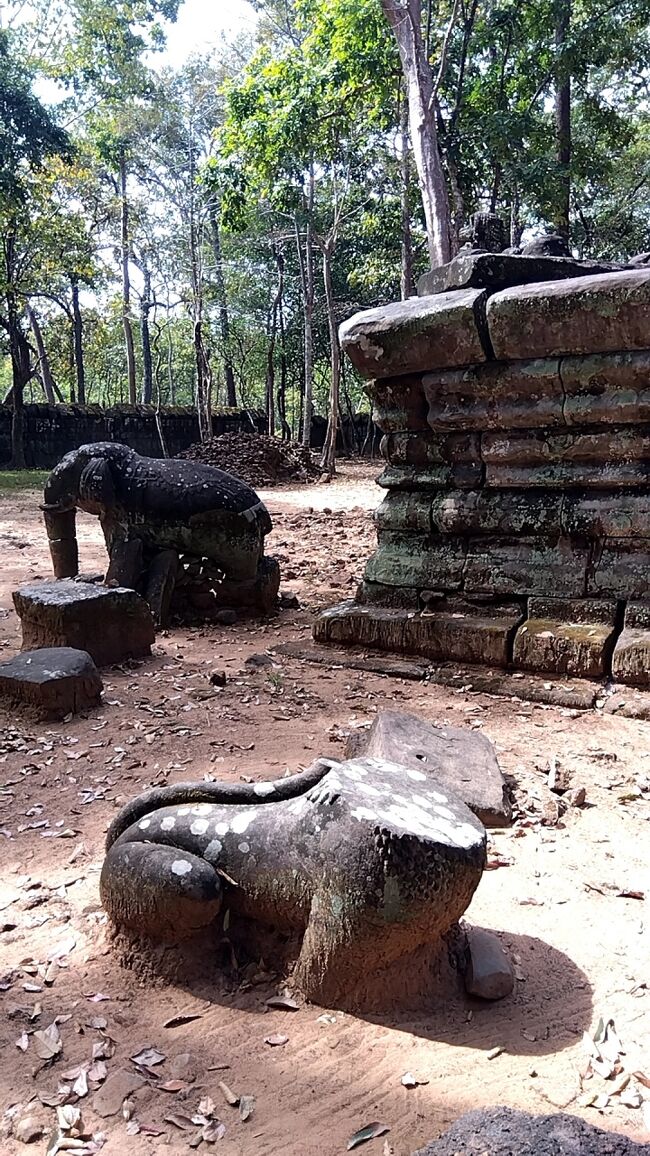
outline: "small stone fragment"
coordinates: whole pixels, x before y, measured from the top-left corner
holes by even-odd
[[[224,608],[217,610],[212,619],[217,624],[230,626],[236,624],[237,620],[237,612],[231,608],[224,607]]]
[[[17,1123],[14,1129],[15,1138],[26,1144],[38,1140],[44,1133],[45,1129],[42,1123],[37,1117],[31,1116],[26,1116]]]
[[[498,938],[494,935],[480,928],[469,928],[467,933],[468,949],[468,962],[464,977],[465,987],[468,994],[487,1000],[496,1000],[504,998],[512,992],[514,985],[514,974],[512,966]]]
[[[137,1074],[123,1069],[119,1069],[111,1074],[103,1086],[95,1093],[92,1103],[93,1110],[101,1117],[108,1117],[116,1114],[121,1111],[124,1100],[145,1084],[145,1080]]]
[[[213,670],[209,677],[210,684],[219,687],[225,687],[227,680],[226,672],[222,670]]]

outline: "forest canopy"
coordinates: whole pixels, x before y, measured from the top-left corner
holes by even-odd
[[[18,414],[24,401],[194,405],[205,437],[213,406],[264,410],[268,430],[308,440],[312,407],[321,414],[344,412],[365,406],[359,383],[338,357],[337,327],[351,312],[408,296],[436,253],[453,253],[471,213],[487,209],[505,218],[513,243],[548,226],[564,231],[576,256],[622,259],[650,247],[649,0],[304,0],[254,0],[257,22],[241,35],[172,69],[158,59],[177,14],[179,0],[7,0],[0,32],[0,389]],[[433,246],[414,124],[417,94],[409,82],[409,52],[419,52],[426,108],[447,218],[445,239]]]

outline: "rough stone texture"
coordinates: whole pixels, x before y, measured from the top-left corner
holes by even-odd
[[[513,660],[516,666],[526,670],[590,678],[601,678],[607,673],[616,635],[615,624],[605,625],[598,623],[578,623],[531,617],[519,628],[514,641]]]
[[[467,941],[467,957],[464,975],[465,988],[468,993],[481,999],[494,1001],[504,998],[512,993],[515,980],[513,968],[499,938],[494,934],[481,928],[469,927],[466,929]]]
[[[462,728],[439,726],[411,713],[385,709],[378,714],[368,729],[356,732],[348,741],[346,752],[347,758],[364,756],[400,764],[413,770],[426,772],[430,784],[438,783],[463,801],[487,828],[507,827],[513,818],[506,787],[493,746],[484,735]]]
[[[491,297],[487,307],[488,328],[495,357],[499,360],[516,360],[565,354],[587,354],[647,349],[648,343],[648,312],[650,305],[650,269],[640,269],[552,282],[543,282],[507,289]]]
[[[615,680],[622,683],[645,687],[650,687],[650,629],[626,627],[616,642],[612,658],[612,674]]]
[[[74,527],[76,507],[99,516],[110,559],[108,579],[150,595],[156,620],[164,626],[177,587],[176,606],[179,611],[198,586],[200,592],[207,588],[223,605],[253,605],[256,589],[262,591],[263,611],[268,609],[268,573],[264,569],[264,539],[272,527],[270,515],[254,490],[239,479],[216,468],[191,461],[163,460],[141,457],[126,446],[114,443],[91,443],[69,453],[52,472],[45,486],[43,508],[55,575],[59,578],[74,577],[78,564]]]
[[[355,604],[338,607],[315,628],[316,639],[420,654],[438,665],[448,660],[590,678],[607,677],[626,604],[650,605],[650,267],[600,273],[559,254],[566,245],[558,236],[541,237],[529,256],[466,251],[426,282],[447,289],[447,278],[480,279],[492,342],[483,340],[485,355],[458,365],[453,341],[433,348],[405,322],[409,311],[457,325],[457,339],[465,335],[466,306],[454,317],[455,304],[474,289],[454,290],[396,307],[391,349],[392,374],[382,366],[365,368],[380,378],[367,386],[383,436],[380,447],[386,466],[377,482],[387,493],[376,514],[377,548],[367,565]],[[615,654],[621,677],[645,684],[645,632],[650,633],[650,611],[638,621],[626,616],[626,636]],[[352,349],[371,336],[381,311],[352,319]],[[541,280],[494,292],[499,276],[529,277],[528,269],[538,269]]]
[[[224,901],[230,912],[230,935],[239,936],[238,925],[245,920],[245,942],[255,952],[255,927],[272,925],[285,939],[289,931],[300,938],[292,981],[311,1000],[331,1006],[393,1006],[400,990],[428,989],[433,961],[440,962],[446,932],[450,932],[469,903],[486,862],[486,830],[458,798],[429,779],[425,771],[367,757],[338,763],[323,759],[302,775],[268,784],[185,784],[151,791],[130,803],[111,825],[100,883],[102,901],[113,921],[142,934],[175,941],[212,922]],[[263,958],[274,967],[277,963],[267,945]]]
[[[418,279],[417,291],[419,296],[442,293],[465,288],[488,288],[494,291],[533,282],[570,278],[609,272],[616,267],[607,263],[591,261],[580,262],[568,257],[539,256],[484,252],[460,253],[448,263],[424,274]]]
[[[620,1134],[601,1130],[576,1117],[560,1113],[536,1117],[501,1105],[497,1107],[472,1111],[459,1118],[443,1136],[417,1151],[413,1156],[648,1156],[648,1144],[639,1144]]]
[[[99,666],[149,655],[155,638],[154,624],[149,606],[134,590],[111,587],[64,581],[35,583],[21,588],[13,594],[14,605],[21,620],[23,650],[56,647],[69,647],[86,651]]]
[[[0,699],[30,708],[45,718],[60,719],[71,713],[77,713],[95,706],[100,702],[103,685],[102,680],[93,660],[86,651],[64,647],[54,647],[24,651],[19,655],[0,664]]]
[[[487,355],[483,342],[486,295],[483,290],[460,290],[449,294],[411,299],[354,315],[340,327],[339,333],[341,345],[360,374],[367,379],[377,379],[422,372],[440,367],[468,365],[485,360]]]

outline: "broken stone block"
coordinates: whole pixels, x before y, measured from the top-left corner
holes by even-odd
[[[650,629],[626,627],[618,638],[612,657],[612,676],[616,681],[636,686],[650,687]]]
[[[515,637],[513,653],[513,663],[515,667],[533,671],[590,678],[599,678],[606,675],[616,633],[614,622],[609,623],[564,621],[555,619],[529,618],[520,627]]]
[[[572,278],[611,271],[615,267],[607,263],[591,261],[580,262],[572,258],[541,255],[518,255],[503,253],[480,252],[476,253],[460,253],[449,262],[425,273],[419,278],[417,286],[418,296],[447,292],[456,289],[486,287],[493,291],[534,282]]]
[[[479,1156],[569,1156],[634,1156],[647,1156],[649,1145],[636,1143],[622,1134],[599,1129],[574,1116],[558,1113],[536,1116],[500,1105],[498,1107],[471,1111],[461,1117],[440,1137],[416,1152],[413,1156]]]
[[[47,647],[71,647],[86,651],[99,666],[149,655],[155,638],[154,624],[149,606],[135,591],[124,588],[79,584],[69,580],[35,583],[21,588],[13,593],[14,605],[22,623],[22,651]]]
[[[650,270],[644,268],[560,281],[540,282],[507,289],[492,296],[487,303],[487,323],[496,360],[519,360],[563,354],[588,354],[647,349],[648,341],[647,319],[650,302]]]
[[[487,357],[487,341],[484,345],[486,291],[467,289],[443,295],[410,299],[356,314],[341,325],[339,332],[341,345],[362,377],[370,379],[379,379],[483,362]]]
[[[423,775],[437,782],[461,799],[486,827],[495,828],[509,826],[512,816],[506,787],[493,746],[484,735],[462,728],[437,726],[414,714],[395,710],[380,711],[368,730],[355,732],[348,741],[346,757],[371,757],[406,766],[413,774]]]
[[[514,987],[514,972],[509,959],[497,936],[481,928],[469,927],[467,931],[467,962],[464,978],[465,987],[468,994],[487,1000],[498,1000],[510,995]]]
[[[40,717],[57,719],[94,707],[100,702],[103,683],[94,661],[86,651],[65,647],[50,647],[25,651],[10,660],[0,663],[0,700],[33,708]]]

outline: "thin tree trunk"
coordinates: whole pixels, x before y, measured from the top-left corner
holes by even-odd
[[[381,0],[383,11],[396,39],[408,95],[410,132],[424,209],[430,262],[433,268],[450,260],[452,251],[449,200],[440,154],[434,107],[435,89],[433,74],[426,52],[422,31],[422,0]]]
[[[271,307],[269,317],[269,340],[267,352],[267,366],[265,400],[266,416],[266,428],[269,435],[275,435],[275,348],[277,335],[279,307],[282,299],[284,284],[284,258],[273,241],[271,246],[278,272],[278,280],[275,295]]]
[[[556,0],[557,5],[556,14],[555,40],[557,60],[555,107],[556,141],[559,184],[559,192],[555,225],[557,232],[568,240],[570,224],[571,167],[572,145],[571,114],[571,77],[564,56],[570,31],[571,13],[571,0]]]
[[[175,382],[173,368],[173,344],[170,317],[170,308],[169,293],[167,290],[166,323],[167,347],[167,371],[169,390],[169,405],[172,406],[176,405]]]
[[[413,293],[413,253],[411,223],[409,143],[408,134],[408,105],[404,97],[401,102],[400,117],[400,164],[401,186],[401,266],[400,285],[401,299],[406,301]]]
[[[315,168],[312,160],[309,170],[309,184],[306,211],[305,253],[303,263],[300,244],[298,236],[298,252],[301,270],[303,293],[304,349],[304,386],[302,404],[302,423],[301,436],[302,444],[308,448],[311,443],[311,430],[313,414],[314,348],[314,327],[313,323],[315,291],[314,247]]]
[[[286,336],[283,299],[284,289],[284,257],[279,252],[275,254],[280,277],[279,286],[278,315],[278,324],[280,339],[280,380],[277,392],[277,401],[278,415],[281,428],[282,441],[291,441],[291,428],[287,422],[286,411],[287,367]]]
[[[37,316],[28,301],[24,307],[34,336],[39,358],[39,373],[41,378],[46,399],[49,404],[55,405],[58,397],[59,402],[63,399],[53,378],[39,322]]]
[[[79,303],[79,292],[78,279],[75,275],[70,278],[71,283],[73,324],[73,340],[76,381],[76,398],[79,405],[86,405],[85,374],[83,347],[83,321]]]
[[[123,145],[120,150],[119,163],[121,214],[121,250],[123,305],[122,318],[125,341],[129,403],[135,405],[137,401],[135,355],[130,310],[130,280],[129,265],[130,249],[129,226],[129,210],[127,194],[127,169],[125,151]]]
[[[321,469],[331,477],[335,472],[337,434],[339,425],[340,361],[340,350],[337,332],[331,262],[335,243],[328,237],[323,246],[323,273],[329,332],[331,364],[331,376],[328,423],[320,464]]]
[[[12,289],[6,293],[8,320],[9,342],[12,367],[12,392],[11,458],[10,469],[25,469],[24,436],[24,390],[32,375],[29,345],[22,329],[19,310]]]
[[[236,408],[237,402],[235,382],[230,345],[230,323],[225,283],[219,223],[215,206],[211,203],[209,211],[213,253],[215,265],[215,280],[219,310],[219,318],[226,389],[226,403],[228,407]]]
[[[194,343],[197,379],[196,407],[200,438],[201,442],[206,442],[212,436],[212,426],[210,405],[211,389],[211,372],[208,352],[204,342],[201,312],[194,324]]]
[[[149,319],[149,314],[152,307],[151,294],[151,273],[145,265],[142,269],[144,282],[141,304],[141,337],[143,361],[143,375],[141,401],[145,405],[151,405],[153,398],[153,373]]]

